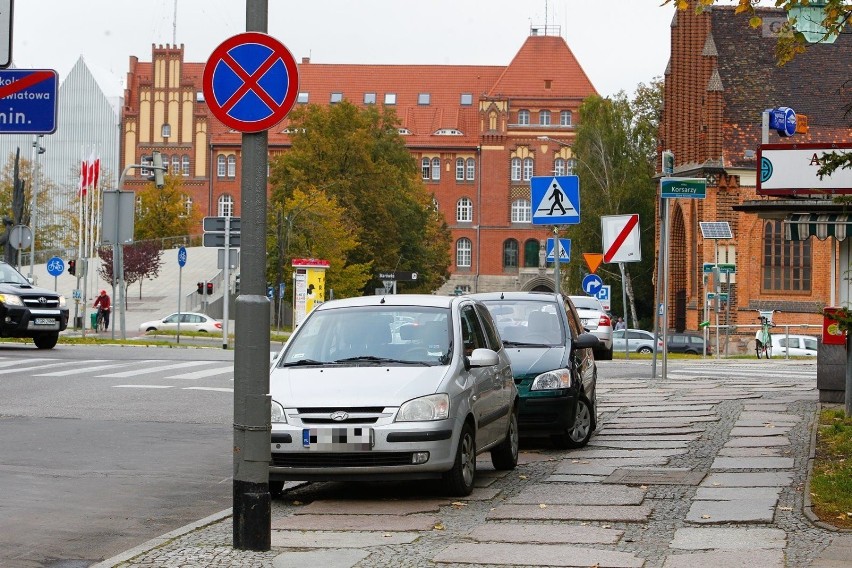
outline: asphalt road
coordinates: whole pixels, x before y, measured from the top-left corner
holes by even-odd
[[[185,349],[61,345],[51,351],[40,351],[29,345],[0,344],[0,566],[6,567],[73,568],[86,566],[231,505],[233,386],[233,350]]]

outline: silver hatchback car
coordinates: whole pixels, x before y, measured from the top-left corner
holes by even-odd
[[[479,302],[466,297],[423,295],[386,295],[329,301],[315,308],[288,341],[271,368],[270,386],[272,402],[272,449],[269,475],[271,492],[279,493],[285,480],[342,480],[441,479],[448,494],[465,496],[472,491],[476,468],[476,455],[489,450],[495,469],[508,470],[516,467],[518,455],[518,397],[509,360],[488,310]]]

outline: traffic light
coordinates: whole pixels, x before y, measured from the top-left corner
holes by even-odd
[[[204,292],[204,283],[202,282],[197,282],[197,293],[199,294],[203,294]]]
[[[213,283],[211,282],[207,282],[206,287],[207,293],[208,295],[212,295],[213,293]]]
[[[76,271],[76,261],[72,259],[68,261],[68,265],[67,269],[70,275],[75,275]]]
[[[165,186],[164,177],[164,168],[161,152],[155,151],[152,153],[153,171],[153,179],[156,189],[161,189]]]

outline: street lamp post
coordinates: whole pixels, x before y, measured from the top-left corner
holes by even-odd
[[[45,148],[39,144],[44,135],[35,135],[32,143],[34,159],[32,160],[31,167],[32,174],[31,185],[32,189],[30,219],[30,223],[32,231],[32,236],[30,258],[30,268],[29,277],[34,280],[34,265],[36,232],[37,206],[38,179],[39,169],[38,165],[39,161],[39,156],[45,152]]]

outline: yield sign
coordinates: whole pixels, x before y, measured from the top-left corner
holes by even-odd
[[[583,253],[583,256],[591,273],[594,274],[600,265],[603,259],[603,255],[599,253]]]
[[[205,65],[203,76],[203,91],[207,104],[214,116],[227,126],[241,132],[258,132],[269,129],[285,117],[295,102],[298,93],[298,72],[295,60],[285,46],[269,35],[256,32],[247,32],[229,38],[215,49]]]
[[[635,214],[627,215],[601,216],[603,249],[604,253],[603,259],[605,263],[634,262],[641,261],[639,215]]]

